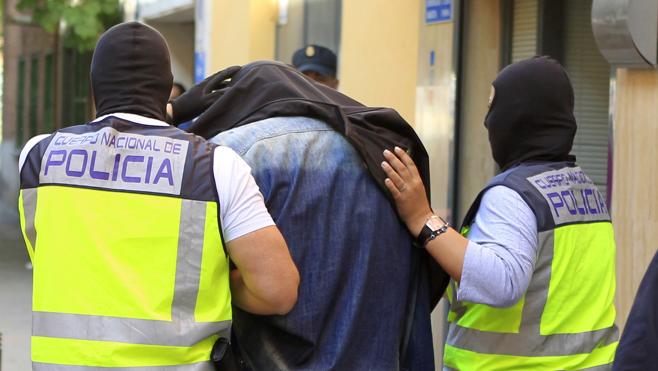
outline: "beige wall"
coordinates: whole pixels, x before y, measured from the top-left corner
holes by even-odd
[[[342,23],[339,66],[340,90],[346,94],[369,106],[386,106],[395,108],[408,122],[414,122],[417,73],[417,67],[420,0],[388,0],[384,2],[380,0],[344,0],[342,4]]]
[[[658,151],[655,146],[658,135],[658,70],[635,70],[617,69],[614,127],[614,159],[612,199],[612,216],[616,234],[617,246],[617,284],[618,324],[624,325],[641,279],[658,246],[658,198],[654,189],[658,181]]]
[[[272,0],[216,0],[211,3],[212,21],[209,28],[210,32],[210,51],[207,74],[210,74],[220,69],[233,65],[242,65],[256,60],[269,59],[274,59],[275,45],[275,32],[277,12],[276,2]]]
[[[384,7],[378,0],[344,0],[342,6],[342,22],[339,68],[340,90],[367,105],[392,107],[398,110],[404,118],[413,124],[415,113],[417,71],[420,0],[389,0]],[[208,74],[231,65],[242,64],[261,59],[275,59],[277,4],[274,0],[218,0],[211,3],[213,21],[210,26],[210,52],[208,64]]]
[[[182,83],[188,89],[194,84],[194,34],[195,28],[194,23],[151,22],[148,23],[157,29],[165,38],[169,46],[171,57],[171,67],[175,82]]]
[[[487,105],[490,92],[491,83],[495,78],[500,68],[500,47],[501,43],[500,0],[469,0],[466,4],[466,11],[468,15],[464,28],[463,45],[462,96],[461,107],[462,113],[459,168],[459,210],[455,210],[457,221],[461,220],[477,195],[490,178],[495,174],[495,164],[492,158],[488,139],[488,135],[483,123],[488,109]]]

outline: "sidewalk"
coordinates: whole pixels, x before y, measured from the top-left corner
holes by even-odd
[[[0,330],[2,334],[0,371],[27,371],[31,370],[30,357],[31,305],[32,276],[31,271],[25,267],[29,260],[20,232],[17,212],[14,208],[0,201]]]

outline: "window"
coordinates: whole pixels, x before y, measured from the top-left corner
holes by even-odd
[[[54,125],[54,103],[53,68],[53,54],[48,54],[45,58],[44,76],[45,74],[44,83],[44,91],[43,114],[43,124],[42,131],[45,133],[51,133],[55,130]]]
[[[512,63],[535,56],[537,52],[538,11],[538,0],[514,0],[512,20],[512,32],[511,61]]]
[[[338,55],[340,41],[341,5],[341,0],[289,0],[287,8],[287,22],[277,25],[276,38],[276,59],[291,64],[293,53],[298,49],[308,44],[317,44],[328,48]]]
[[[91,115],[90,109],[89,84],[89,69],[91,58],[90,53],[80,53],[73,49],[64,49],[64,65],[62,84],[62,125],[66,126],[82,124],[88,121]]]
[[[18,148],[22,147],[24,143],[24,114],[25,104],[24,100],[25,90],[25,62],[24,57],[20,57],[18,63],[18,78],[17,95],[16,118],[16,144]]]
[[[31,58],[30,67],[29,107],[28,108],[29,111],[28,120],[29,125],[27,138],[31,138],[37,134],[38,120],[38,105],[39,83],[39,56],[34,54]]]
[[[306,0],[305,4],[304,27],[304,45],[309,44],[316,44],[327,47],[336,53],[339,49],[340,37],[341,2],[338,0]]]

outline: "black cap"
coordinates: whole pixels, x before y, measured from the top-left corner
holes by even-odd
[[[292,64],[301,72],[312,71],[323,75],[335,78],[337,61],[336,55],[329,49],[318,45],[309,45],[297,50],[293,55]]]

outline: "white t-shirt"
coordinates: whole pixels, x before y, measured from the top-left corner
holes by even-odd
[[[215,149],[214,156],[213,173],[219,199],[221,224],[224,240],[228,242],[252,232],[275,224],[265,206],[263,197],[251,173],[251,169],[244,160],[240,158],[238,154],[228,147],[220,146]],[[150,126],[169,126],[165,122],[129,113],[116,113],[97,118],[94,122],[101,120],[108,116],[113,116],[128,121]],[[47,138],[50,134],[43,134],[30,139],[23,148],[19,157],[19,173],[31,149],[42,140]]]

